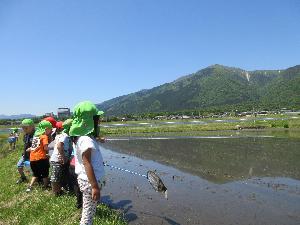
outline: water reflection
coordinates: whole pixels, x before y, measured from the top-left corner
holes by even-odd
[[[300,209],[299,201],[300,199],[300,181],[291,178],[273,177],[257,177],[219,184],[183,172],[174,168],[157,163],[151,160],[145,160],[129,155],[115,152],[108,149],[106,144],[106,149],[103,145],[101,149],[105,161],[117,166],[142,173],[155,169],[168,188],[169,199],[167,200],[157,192],[156,194],[150,184],[143,178],[106,167],[106,185],[103,189],[103,195],[108,197],[103,199],[103,202],[123,211],[125,217],[132,225],[137,224],[151,225],[156,224],[191,224],[195,225],[202,224],[246,225],[251,224],[255,225],[278,224],[295,225],[300,223],[299,213]],[[255,169],[249,169],[248,173],[255,173]]]
[[[244,135],[243,137],[231,136],[224,137],[196,138],[168,138],[166,137],[149,139],[145,138],[120,139],[108,141],[104,146],[120,152],[132,154],[140,158],[149,159],[164,163],[201,177],[207,180],[217,183],[225,183],[230,181],[246,179],[252,177],[288,177],[300,180],[300,172],[299,168],[300,154],[299,145],[300,147],[300,139],[284,138],[273,138],[265,135],[259,136]]]

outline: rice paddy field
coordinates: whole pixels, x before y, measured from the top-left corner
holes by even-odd
[[[229,225],[233,224],[244,225],[253,224],[257,225],[274,224],[296,225],[300,223],[299,216],[300,176],[299,163],[300,119],[296,117],[263,117],[259,118],[230,118],[197,120],[145,121],[101,123],[101,134],[106,137],[106,143],[101,144],[101,152],[106,163],[146,175],[149,170],[157,172],[164,182],[168,189],[168,199],[155,192],[146,179],[120,171],[106,168],[106,186],[103,188],[101,202],[98,207],[95,224],[115,224],[146,225],[161,224],[169,225],[188,224],[195,225],[220,224]],[[56,198],[38,186],[30,193],[25,193],[26,184],[15,185],[18,175],[16,165],[22,150],[21,136],[16,150],[9,151],[7,140],[9,130],[3,128],[0,133],[0,224],[79,224],[80,211],[75,208],[75,197],[68,195]]]
[[[293,129],[300,129],[300,117],[285,117],[273,116],[271,117],[247,118],[230,118],[214,119],[192,120],[188,120],[148,121],[134,121],[114,123],[101,123],[101,131],[104,136],[126,136],[130,135],[135,136],[152,136],[157,134],[162,135],[165,133],[177,133],[177,135],[197,135],[197,132],[210,131],[244,130],[247,129],[255,130],[260,129],[258,130]]]

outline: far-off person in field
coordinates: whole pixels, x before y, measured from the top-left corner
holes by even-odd
[[[16,138],[16,142],[18,142],[19,138],[19,129],[18,128],[14,128],[13,131],[13,133]]]
[[[17,139],[14,134],[15,133],[11,132],[9,138],[8,136],[9,150],[14,150],[16,147],[16,143]]]

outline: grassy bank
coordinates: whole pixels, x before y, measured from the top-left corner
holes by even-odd
[[[0,140],[3,139],[7,139],[8,137],[8,135],[6,134],[0,134]]]
[[[124,136],[140,134],[141,135],[145,135],[149,134],[154,135],[157,133],[183,133],[187,134],[196,132],[207,131],[223,131],[230,130],[253,129],[278,129],[276,128],[285,129],[296,129],[300,128],[300,118],[293,119],[292,117],[288,119],[272,120],[258,120],[254,121],[250,120],[249,121],[243,120],[236,122],[221,122],[223,121],[215,122],[210,122],[206,124],[167,124],[156,126],[148,126],[126,126],[106,127],[102,127],[101,130],[102,134],[108,136]]]
[[[27,184],[16,185],[15,183],[18,178],[18,175],[16,169],[16,163],[21,153],[21,141],[17,146],[17,150],[13,151],[8,151],[8,145],[5,139],[0,140],[0,197],[0,225],[11,225],[9,224],[18,225],[16,224],[25,225],[34,224],[38,225],[61,224],[79,224],[80,215],[80,211],[75,208],[75,196],[64,196],[57,198],[53,196],[50,191],[43,191],[40,187],[35,187],[31,193],[25,193],[26,186]],[[94,224],[117,225],[123,225],[127,224],[123,220],[121,214],[111,209],[104,205],[98,205],[96,218]]]

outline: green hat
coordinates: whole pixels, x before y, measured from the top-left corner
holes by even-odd
[[[39,123],[34,135],[35,136],[40,136],[44,134],[46,129],[48,128],[52,129],[52,124],[48,121],[44,120]]]
[[[34,125],[34,123],[32,119],[24,119],[21,123],[22,128],[23,127],[32,126]]]
[[[68,134],[71,126],[72,126],[73,119],[68,119],[64,121],[63,126],[63,130],[64,128],[63,132]]]
[[[74,109],[74,113],[72,125],[69,132],[70,136],[82,136],[87,135],[93,132],[94,130],[94,122],[93,117],[99,115],[99,116],[104,114],[104,112],[103,111],[99,111],[95,104],[89,101],[84,101],[77,104]]]

